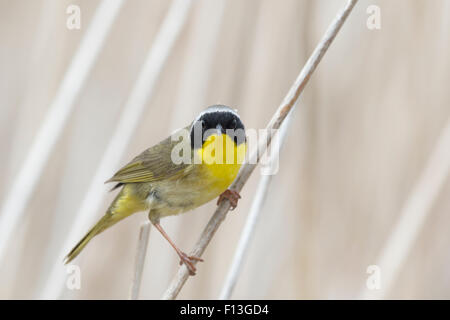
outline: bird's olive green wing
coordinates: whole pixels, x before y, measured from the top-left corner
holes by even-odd
[[[158,144],[144,151],[116,173],[113,177],[105,182],[119,182],[119,184],[126,183],[149,182],[154,182],[162,180],[181,177],[189,171],[190,164],[175,164],[171,158],[172,149],[180,141],[172,141],[171,136]]]

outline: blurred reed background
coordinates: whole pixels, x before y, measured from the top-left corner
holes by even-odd
[[[450,0],[373,0],[359,2],[310,81],[294,114],[280,161],[280,170],[274,178],[242,272],[232,298],[271,299],[311,299],[358,298],[364,294],[368,266],[377,263],[423,170],[450,116]],[[191,121],[197,113],[208,105],[222,103],[237,108],[248,128],[264,128],[332,19],[346,1],[306,0],[261,0],[193,1],[180,33],[156,82],[124,153],[116,154],[117,169],[137,154]],[[41,298],[56,262],[65,271],[58,255],[77,218],[77,213],[119,121],[127,112],[125,105],[151,46],[171,5],[171,0],[134,0],[124,2],[87,77],[74,101],[74,107],[58,137],[21,218],[6,246],[0,265],[0,298]],[[0,171],[0,200],[5,203],[70,64],[101,2],[92,0],[0,1],[0,145],[2,152]],[[385,298],[450,298],[449,178],[443,175],[443,183],[433,199],[388,292]],[[94,239],[75,262],[81,269],[81,290],[64,290],[56,297],[67,299],[126,299],[129,293],[140,224],[148,218],[145,212],[127,219]],[[217,298],[228,269],[260,176],[257,169],[243,191],[239,207],[228,215],[206,252],[195,277],[189,279],[179,298]],[[154,300],[161,296],[178,267],[178,259],[161,235],[152,229],[140,297]],[[180,247],[187,251],[191,249],[215,208],[214,202],[192,212],[162,220],[162,224]],[[81,7],[81,30],[66,29],[66,8],[72,3]],[[366,8],[372,4],[381,7],[381,30],[368,30]],[[90,218],[91,224],[103,214],[115,194],[107,192],[110,186],[100,185],[101,209]],[[114,170],[103,177],[106,181]]]

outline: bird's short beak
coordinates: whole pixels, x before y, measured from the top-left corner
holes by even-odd
[[[217,135],[220,136],[222,135],[223,131],[223,126],[222,128],[221,124],[217,124],[216,128],[217,132]]]

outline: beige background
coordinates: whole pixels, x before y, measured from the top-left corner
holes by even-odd
[[[366,267],[375,264],[450,114],[449,82],[450,78],[450,0],[376,0],[359,2],[308,85],[294,116],[280,160],[280,170],[275,177],[233,297],[247,299],[309,299],[358,298],[367,278]],[[125,154],[119,155],[121,164],[168,135],[172,129],[185,125],[206,106],[220,102],[237,108],[248,128],[264,128],[343,1],[285,0],[281,1],[195,1],[184,26]],[[20,225],[0,267],[0,298],[40,298],[39,291],[73,222],[81,201],[119,119],[126,111],[123,107],[154,38],[170,5],[169,1],[132,0],[125,3],[77,100],[74,110],[53,151]],[[14,1],[0,0],[0,145],[2,152],[0,170],[0,199],[4,202],[8,190],[23,162],[77,47],[99,3],[93,0],[71,1]],[[414,242],[387,298],[450,298],[449,201],[450,181],[446,179]],[[93,240],[76,262],[82,269],[82,290],[72,292],[66,291],[61,298],[127,298],[133,273],[134,254],[140,225],[147,217],[143,212],[131,217]],[[259,171],[255,171],[242,193],[243,197],[238,208],[228,216],[208,248],[195,278],[189,279],[179,298],[217,298],[227,271],[259,179]],[[160,297],[177,269],[178,261],[174,252],[156,231],[152,230],[141,293],[141,298],[156,299]],[[162,220],[162,224],[182,248],[188,251],[194,244],[216,205],[211,203],[187,214]],[[81,6],[82,29],[71,31],[66,28],[66,8],[71,3]],[[381,6],[381,30],[371,31],[366,26],[366,9],[371,3]],[[102,194],[104,211],[113,197],[106,185]],[[103,214],[100,210],[92,222]]]

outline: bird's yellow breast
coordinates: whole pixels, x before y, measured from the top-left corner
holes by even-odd
[[[246,148],[246,144],[244,143],[237,145],[231,137],[225,134],[220,136],[215,134],[208,137],[201,148],[196,151],[198,159],[201,161],[201,170],[207,177],[210,183],[211,190],[212,189],[222,190],[220,192],[226,190],[236,177],[242,164],[245,160]]]
[[[246,148],[246,144],[242,143],[238,145],[227,135],[224,134],[220,136],[216,135],[209,136],[201,148],[194,150],[194,164],[188,167],[184,175],[180,178],[173,180],[165,180],[153,184],[158,195],[157,199],[151,197],[149,205],[152,209],[151,214],[161,217],[177,214],[188,211],[206,203],[217,197],[229,187],[236,177],[242,164],[245,160]]]

